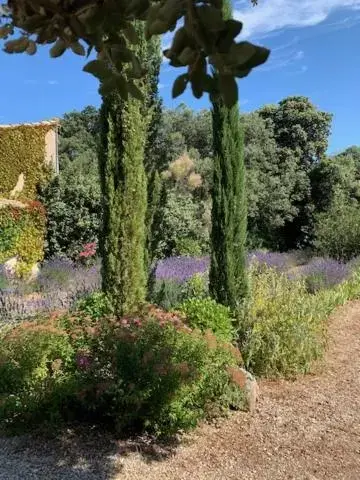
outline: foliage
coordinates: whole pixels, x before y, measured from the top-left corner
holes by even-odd
[[[353,202],[348,203],[339,196],[333,203],[329,210],[318,215],[316,219],[315,230],[315,239],[314,243],[315,247],[320,254],[334,258],[343,261],[347,261],[360,254],[360,247],[359,243],[360,233],[360,211],[358,203]]]
[[[245,168],[243,150],[244,141],[239,119],[239,107],[236,103],[231,109],[220,99],[213,99],[212,106],[214,157],[214,165],[212,197],[211,259],[209,278],[210,295],[218,302],[234,309],[242,302],[246,295],[247,289],[245,266],[245,248],[247,229],[247,212],[245,178]],[[225,18],[231,18],[231,1],[225,0],[223,10]]]
[[[199,4],[195,1],[184,3],[171,0],[163,0],[156,2],[134,0],[126,2],[111,2],[99,3],[95,0],[62,2],[50,6],[47,2],[41,0],[36,4],[29,0],[8,0],[8,8],[0,10],[0,15],[7,20],[0,30],[0,38],[6,38],[16,33],[22,32],[16,39],[5,41],[5,51],[9,53],[21,53],[26,52],[31,55],[36,53],[38,44],[52,43],[50,51],[51,57],[60,57],[68,48],[77,55],[86,56],[94,48],[97,53],[96,60],[92,60],[84,67],[85,71],[91,73],[101,80],[102,85],[100,89],[101,95],[117,89],[124,100],[130,95],[138,98],[141,94],[135,80],[144,76],[145,59],[133,48],[139,40],[134,24],[134,20],[143,20],[146,38],[176,30],[171,47],[163,52],[173,67],[188,67],[188,73],[181,74],[175,81],[173,87],[173,97],[179,96],[190,82],[195,98],[200,98],[204,92],[215,92],[219,89],[226,104],[233,105],[237,100],[237,86],[235,78],[241,78],[248,75],[253,68],[265,62],[269,54],[269,50],[254,45],[248,42],[236,42],[236,38],[242,29],[242,23],[222,15],[222,2],[206,1]],[[208,63],[219,71],[219,83],[207,72]],[[180,27],[176,28],[177,23],[182,20]]]
[[[148,292],[149,300],[156,305],[167,310],[174,308],[178,305],[183,301],[183,289],[181,284],[175,280],[163,280],[157,281],[155,280]]]
[[[148,56],[147,69],[148,67],[147,80],[149,86],[146,101],[146,107],[151,113],[151,118],[148,126],[144,157],[144,162],[147,179],[147,201],[146,224],[146,268],[149,270],[156,257],[156,251],[158,228],[161,217],[160,208],[160,203],[162,199],[162,184],[160,175],[161,167],[157,153],[156,145],[161,123],[162,115],[162,101],[159,95],[159,77],[162,60],[160,45],[160,39],[153,39],[148,45]]]
[[[208,271],[209,265],[209,257],[190,257],[186,256],[184,257],[172,257],[161,260],[157,263],[155,270],[155,276],[156,280],[173,280],[179,283],[189,280],[196,274],[204,274]]]
[[[144,159],[148,129],[151,116],[146,103],[131,97],[125,103],[119,91],[103,98],[101,113],[102,133],[102,143],[99,159],[104,218],[101,242],[103,290],[106,294],[116,314],[120,315],[135,309],[145,300],[147,277],[146,241],[147,237],[146,221],[147,201],[148,197]],[[144,36],[144,27],[138,23],[135,30],[140,39],[135,51],[144,60],[152,61]],[[144,83],[141,87],[146,100],[150,87],[149,83]]]
[[[180,192],[173,189],[167,191],[166,201],[162,208],[161,221],[161,237],[158,242],[157,247],[157,258],[186,255],[196,255],[208,251],[209,233],[206,217],[203,204],[195,200],[194,196],[189,192]]]
[[[320,290],[329,289],[341,283],[349,277],[351,273],[351,265],[342,263],[332,259],[326,258],[314,258],[307,264],[301,268],[300,275],[301,277],[305,278],[305,282],[308,293],[314,293]]]
[[[0,293],[0,325],[24,320],[42,313],[51,312],[55,310],[73,309],[78,300],[92,292],[100,290],[101,284],[100,269],[98,264],[87,267],[63,258],[58,258],[45,261],[42,265],[37,278],[31,281],[27,279],[9,278],[5,277],[6,283]]]
[[[71,168],[71,163],[69,167],[47,185],[40,190],[40,197],[45,206],[47,213],[47,220],[46,243],[45,249],[47,258],[58,256],[66,256],[73,259],[77,259],[85,244],[97,242],[101,223],[102,213],[100,190],[97,176],[81,174],[77,171],[71,176],[66,174]]]
[[[44,245],[45,223],[46,219],[44,209],[41,203],[36,201],[31,201],[22,206],[4,205],[0,206],[0,264],[13,257],[17,257],[16,271],[21,276],[26,276],[30,271],[32,266],[43,259],[44,253]]]
[[[314,204],[311,197],[311,183],[310,179],[311,171],[318,162],[324,158],[328,143],[332,117],[329,113],[321,111],[314,106],[307,97],[294,96],[285,98],[277,105],[266,105],[257,112],[266,122],[269,127],[273,132],[279,156],[283,161],[290,157],[291,161],[291,169],[294,173],[293,180],[295,180],[293,188],[295,196],[291,201],[293,211],[292,218],[288,219],[279,232],[283,242],[281,249],[291,249],[309,245],[312,238]]]
[[[182,282],[178,277],[170,278],[155,278],[153,283],[149,292],[149,297],[151,302],[167,310],[169,310],[177,307],[185,300],[195,297],[200,299],[208,297],[208,286],[207,275],[197,273],[187,279],[182,277]]]
[[[78,301],[76,305],[76,310],[84,314],[89,316],[94,319],[97,320],[107,315],[111,314],[111,306],[106,296],[103,292],[95,292],[86,296]]]
[[[190,298],[177,307],[177,310],[185,315],[187,324],[192,328],[196,329],[197,328],[204,332],[211,330],[216,336],[218,338],[224,341],[231,342],[234,337],[233,321],[229,308],[215,302],[215,300],[208,298],[203,299],[199,298]]]
[[[321,356],[325,348],[326,330],[325,320],[333,307],[329,302],[330,296],[322,293],[315,295],[308,294],[304,280],[290,280],[285,274],[276,272],[273,268],[258,270],[254,267],[251,273],[251,292],[246,305],[239,313],[239,329],[240,347],[246,367],[256,374],[263,376],[281,376],[290,377],[299,373],[305,373],[309,371],[313,361]]]
[[[296,156],[287,149],[280,149],[276,143],[274,129],[257,113],[242,115],[241,120],[244,130],[244,152],[247,180],[248,228],[248,240],[249,248],[265,247],[274,250],[286,247],[287,241],[282,232],[285,225],[292,222],[300,212],[296,203],[302,199],[303,186],[306,181],[306,176],[299,167]]]
[[[225,411],[229,407],[243,407],[243,391],[233,382],[229,367],[236,367],[242,357],[235,348],[219,341],[209,333],[203,335],[186,327],[178,316],[149,306],[136,316],[114,319],[110,317],[94,320],[80,313],[62,316],[56,315],[14,327],[1,334],[0,351],[0,422],[11,427],[22,425],[26,427],[49,421],[69,420],[74,419],[107,423],[118,430],[146,431],[160,435],[168,435],[195,427],[199,420]]]
[[[100,131],[99,118],[99,110],[92,106],[87,106],[81,111],[73,111],[65,114],[60,123],[59,136],[59,162],[60,170],[64,177],[70,178],[78,175],[82,177],[89,175],[97,177],[98,175],[97,155]]]
[[[182,298],[187,299],[193,298],[202,299],[208,297],[209,290],[208,285],[208,274],[200,273],[196,273],[182,285]]]
[[[25,200],[36,200],[37,187],[48,178],[49,172],[45,162],[45,135],[55,126],[40,124],[42,125],[32,126],[22,125],[0,129],[0,169],[1,173],[0,182],[0,197],[9,198],[10,193],[17,184],[20,175],[24,173],[24,187],[22,191],[18,193],[18,199]]]

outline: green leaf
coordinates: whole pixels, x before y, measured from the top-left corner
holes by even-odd
[[[138,34],[137,33],[133,25],[129,23],[127,27],[124,30],[124,34],[131,44],[135,45],[138,44],[139,40]]]
[[[256,47],[249,42],[242,42],[233,45],[230,50],[228,55],[226,57],[228,61],[234,65],[242,65],[249,61],[256,53]]]
[[[219,87],[221,95],[225,105],[230,108],[235,105],[238,100],[238,89],[236,81],[234,77],[230,75],[219,75]]]
[[[106,62],[105,62],[101,60],[92,60],[83,67],[83,71],[90,73],[101,80],[111,76],[113,73],[109,68]]]
[[[261,65],[266,62],[270,54],[270,50],[266,48],[258,46],[255,46],[255,52],[253,56],[241,67],[246,68],[250,68],[251,69]]]
[[[180,53],[180,54],[178,57],[179,63],[180,61],[182,65],[189,65],[193,63],[196,60],[197,52],[192,49],[193,48],[187,47]]]
[[[150,36],[155,35],[160,35],[166,33],[168,30],[168,24],[162,20],[158,19],[157,19],[149,25],[148,30]]]
[[[189,77],[187,73],[179,76],[178,76],[174,82],[172,89],[172,98],[176,98],[182,94],[185,90],[187,86],[189,79]]]
[[[6,42],[5,47],[5,51],[8,53],[21,53],[25,52],[29,44],[29,39],[24,36],[20,37],[20,38]]]
[[[228,52],[234,41],[234,38],[241,32],[243,24],[240,22],[232,19],[225,21],[225,29],[221,32],[217,41],[217,47],[220,53],[228,53]]]
[[[107,96],[115,91],[116,87],[116,80],[115,76],[111,77],[110,77],[102,82],[99,88],[99,94],[103,96]]]
[[[127,87],[129,94],[133,97],[141,101],[143,100],[143,95],[140,89],[132,82],[128,82]]]
[[[200,20],[204,25],[207,30],[214,32],[223,30],[225,25],[222,14],[221,10],[212,6],[204,5],[197,7],[197,13]]]
[[[244,68],[244,66],[242,65],[235,69],[234,73],[237,78],[243,78],[247,76],[251,71],[253,69],[249,68]]]
[[[85,56],[86,52],[84,47],[80,42],[76,41],[70,45],[71,50],[76,54],[80,56]]]
[[[28,31],[33,32],[46,24],[48,20],[46,16],[36,14],[31,16],[26,19],[23,25],[23,28]]]
[[[185,28],[181,27],[175,34],[172,42],[170,52],[171,50],[171,54],[178,55],[185,47],[190,46],[190,39],[188,34]]]
[[[65,51],[67,47],[65,41],[60,38],[59,38],[50,50],[50,55],[52,58],[56,58],[61,56]]]
[[[6,38],[11,32],[12,31],[12,27],[9,25],[3,25],[5,26],[0,26],[0,39]]]
[[[29,42],[28,48],[27,46],[26,53],[29,55],[34,55],[37,51],[37,46],[35,42],[31,40]]]
[[[128,48],[124,45],[117,44],[117,45],[112,46],[110,52],[111,52],[111,56],[114,62],[119,64],[131,62],[133,58],[133,54],[129,48]]]

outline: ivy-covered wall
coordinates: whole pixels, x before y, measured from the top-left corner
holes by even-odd
[[[44,255],[44,239],[46,219],[44,208],[40,202],[36,201],[27,202],[20,206],[13,204],[5,205],[0,202],[0,264],[13,257],[17,257],[16,272],[19,276],[26,276],[30,271],[33,265],[42,260]]]
[[[6,198],[10,198],[10,194],[17,184],[20,175],[23,174],[24,181],[22,190],[16,193],[15,199],[26,200],[36,200],[37,185],[46,179],[49,169],[45,161],[45,136],[55,126],[50,123],[41,123],[34,125],[0,126],[0,197]]]
[[[46,218],[44,207],[36,199],[38,185],[46,181],[51,174],[52,165],[48,158],[49,152],[55,151],[56,157],[56,145],[49,145],[49,138],[48,133],[56,128],[56,122],[51,121],[34,124],[27,124],[12,126],[0,126],[0,264],[16,257],[16,273],[20,276],[26,276],[31,270],[33,266],[44,258],[44,245]],[[56,139],[56,135],[50,136],[50,142]]]

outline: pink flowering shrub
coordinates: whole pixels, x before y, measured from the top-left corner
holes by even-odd
[[[203,333],[193,330],[186,325],[184,315],[166,312],[152,305],[146,305],[138,313],[121,318],[106,316],[96,319],[82,312],[55,314],[47,318],[14,327],[0,335],[0,425],[31,425],[48,420],[89,420],[114,426],[121,431],[147,431],[159,435],[167,435],[194,427],[200,419],[222,413],[230,407],[237,408],[243,406],[243,392],[229,373],[229,367],[236,368],[241,362],[240,352],[234,347],[217,339],[210,331]]]
[[[92,243],[88,243],[83,246],[83,250],[79,253],[79,260],[83,263],[87,265],[92,262],[95,258],[97,250],[97,246],[96,242],[90,242]]]

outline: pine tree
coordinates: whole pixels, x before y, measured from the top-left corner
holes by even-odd
[[[231,108],[226,107],[219,96],[212,98],[213,141],[214,155],[213,189],[212,196],[212,223],[211,242],[210,289],[211,294],[215,300],[234,309],[242,302],[247,292],[246,267],[245,262],[246,258],[245,245],[246,241],[247,219],[244,154],[243,155],[243,134],[240,123],[239,104],[235,105]],[[229,0],[224,1],[224,13],[228,19],[232,16],[231,4]]]
[[[148,103],[150,88],[149,77],[139,85],[142,91],[144,100],[140,101],[131,96],[126,102],[116,92],[103,98],[101,113],[101,123],[102,127],[99,163],[103,201],[103,231],[100,243],[102,258],[102,280],[103,290],[107,295],[116,314],[122,315],[134,310],[145,300],[147,278],[145,249],[146,237],[147,184],[144,160],[147,138],[152,111]],[[144,37],[143,25],[136,24],[139,41],[136,47],[136,54],[147,63],[151,50]]]

